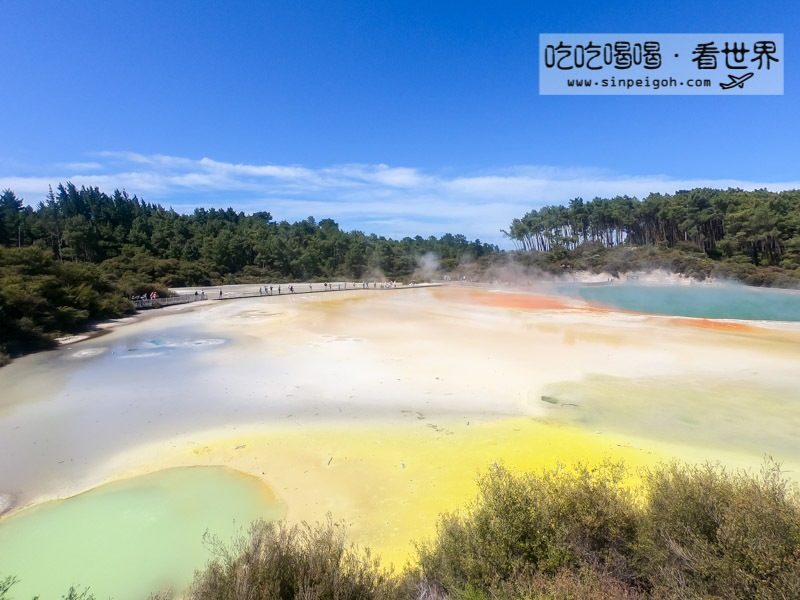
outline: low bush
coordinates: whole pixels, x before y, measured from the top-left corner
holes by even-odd
[[[479,498],[464,511],[444,515],[440,518],[436,539],[418,548],[421,568],[425,576],[441,585],[448,592],[463,590],[469,586],[486,591],[506,590],[517,581],[523,588],[538,580],[535,576],[554,577],[565,573],[599,569],[630,578],[629,565],[632,559],[631,543],[636,539],[637,516],[636,503],[623,482],[626,473],[620,465],[604,464],[597,468],[581,466],[574,470],[558,469],[537,474],[515,474],[500,466],[479,478]]]
[[[344,525],[330,521],[316,526],[256,522],[231,545],[212,537],[205,538],[215,557],[180,597],[192,600],[494,600],[504,599],[549,600],[784,600],[800,598],[800,491],[782,475],[777,465],[768,461],[758,475],[731,473],[716,465],[692,466],[674,463],[641,472],[634,492],[629,485],[632,476],[619,464],[552,469],[536,473],[515,473],[500,466],[480,476],[478,497],[462,510],[441,516],[435,538],[418,546],[418,564],[398,575],[381,567],[379,560],[347,543]],[[9,593],[15,578],[0,579],[0,600],[11,600]],[[80,594],[73,587],[66,600],[91,600],[87,590]],[[167,591],[152,595],[149,600],[170,600],[171,594]]]
[[[516,474],[499,467],[480,478],[478,499],[463,511],[441,516],[435,539],[419,548],[421,575],[453,597],[597,598],[678,598],[775,599],[800,598],[800,497],[796,486],[787,482],[775,464],[766,464],[760,475],[731,474],[715,464],[695,467],[675,463],[642,473],[642,486],[635,495],[625,486],[626,473],[620,465],[549,470],[538,474]]]
[[[66,594],[62,596],[62,600],[96,600],[95,596],[86,588],[80,590],[74,586],[72,586],[68,589]],[[12,587],[20,581],[12,575],[0,580],[0,600],[14,600],[10,593]],[[38,595],[32,600],[39,600]]]
[[[215,538],[206,538],[216,557],[203,572],[198,573],[185,597],[192,600],[254,600],[258,599],[305,600],[387,600],[400,598],[398,580],[391,571],[382,569],[378,559],[347,544],[344,526],[329,519],[325,524],[312,527],[308,525],[290,526],[284,523],[267,523],[259,521],[252,523],[248,536],[242,536],[230,546]]]
[[[635,556],[637,571],[658,598],[694,597],[706,598],[800,598],[800,498],[796,487],[789,484],[781,475],[777,465],[767,463],[758,476],[729,473],[716,466],[707,465],[699,467],[673,464],[647,473],[644,480],[648,498],[639,521]]]

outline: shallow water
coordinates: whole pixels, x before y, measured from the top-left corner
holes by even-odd
[[[645,433],[648,439],[712,448],[756,456],[770,456],[780,462],[790,463],[796,469],[800,450],[800,394],[795,381],[787,380],[756,384],[756,378],[743,378],[741,373],[732,374],[728,381],[694,376],[688,374],[680,381],[661,378],[624,378],[590,375],[579,380],[559,383],[547,387],[544,394],[536,399],[546,409],[548,418],[599,431],[638,435]]]
[[[220,362],[220,352],[224,356],[229,340],[209,333],[210,324],[203,322],[202,313],[174,315],[126,326],[98,338],[20,359],[0,371],[0,449],[0,494],[11,494],[17,502],[23,504],[66,486],[74,493],[98,482],[87,478],[90,465],[95,465],[117,452],[150,441],[219,426],[234,426],[239,421],[263,416],[263,408],[250,393],[244,397],[226,393],[230,383],[225,375],[225,362]],[[258,375],[270,376],[269,364],[264,362]]]
[[[685,286],[657,286],[630,284],[616,284],[612,285],[567,287],[561,288],[562,293],[578,296],[591,302],[614,308],[636,312],[703,318],[787,321],[800,321],[800,292],[787,290],[752,288],[731,285],[715,286],[701,284]]]
[[[173,590],[180,591],[189,583],[194,571],[213,556],[202,540],[206,531],[227,541],[240,529],[255,519],[275,520],[284,517],[286,508],[261,481],[222,467],[195,467],[167,470],[104,485],[69,499],[48,502],[9,516],[0,521],[0,579],[11,574],[21,580],[10,590],[11,598],[31,598],[38,594],[45,600],[61,598],[72,584],[81,589],[88,586],[97,599],[113,598],[121,600],[146,598],[150,593],[171,585]]]

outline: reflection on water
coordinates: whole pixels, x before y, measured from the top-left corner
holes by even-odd
[[[169,586],[178,591],[184,589],[196,568],[212,557],[201,541],[205,530],[227,541],[238,528],[245,528],[254,519],[276,520],[285,517],[286,507],[275,500],[270,490],[258,480],[222,467],[196,467],[168,470],[105,485],[67,500],[49,502],[11,515],[0,521],[0,579],[12,574],[21,581],[10,590],[13,598],[60,598],[71,585],[89,586],[96,598],[140,599],[157,590]]]
[[[89,348],[77,350],[68,354],[68,358],[78,359],[87,358],[98,356],[102,354],[107,351],[107,348],[100,347],[98,348]]]
[[[206,328],[194,315],[184,315],[183,319],[165,318],[130,325],[98,338],[24,358],[0,370],[0,388],[4,391],[0,409],[0,493],[12,494],[17,503],[25,504],[40,495],[51,495],[69,483],[69,489],[79,491],[94,481],[80,481],[79,475],[86,476],[87,466],[111,454],[143,442],[229,422],[231,413],[237,410],[236,401],[221,407],[209,393],[216,391],[214,385],[207,385],[210,372],[205,361],[228,345],[228,339],[207,334]],[[180,419],[188,413],[192,414],[192,420]]]
[[[64,353],[65,359],[85,359],[99,356],[109,352],[117,359],[129,358],[133,356],[139,357],[150,356],[166,356],[166,351],[175,352],[188,349],[204,349],[226,344],[228,340],[221,338],[189,338],[180,330],[163,332],[167,334],[172,333],[170,337],[162,337],[147,339],[134,335],[126,337],[122,343],[108,344],[109,338],[103,338],[80,345],[67,347]]]
[[[175,357],[174,353],[188,349],[200,349],[209,348],[227,343],[227,340],[220,338],[201,338],[197,339],[173,338],[160,338],[143,340],[131,339],[127,340],[125,351],[119,354],[118,359],[135,359],[159,357]]]
[[[200,339],[164,339],[160,338],[145,340],[141,345],[145,348],[193,348],[209,346],[214,346],[226,343],[226,340],[220,338]],[[136,350],[133,348],[129,348],[129,351]]]
[[[703,318],[789,321],[800,321],[800,292],[789,290],[767,289],[757,289],[734,285],[714,286],[700,284],[679,286],[654,286],[630,284],[615,284],[594,286],[565,286],[560,289],[561,293],[578,296],[586,300],[614,308],[638,312]]]
[[[167,353],[164,352],[140,352],[133,354],[123,355],[119,357],[121,360],[128,359],[135,359],[150,358],[154,357],[163,356]]]

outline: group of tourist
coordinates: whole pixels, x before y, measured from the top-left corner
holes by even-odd
[[[374,289],[380,288],[382,289],[397,288],[397,281],[383,282],[382,283],[365,281],[360,284],[363,289],[368,289],[371,282]],[[323,282],[324,291],[334,291],[334,285],[337,285],[337,290],[347,289],[348,282],[333,284],[334,283]],[[264,285],[259,287],[258,291],[259,295],[272,295],[276,292],[274,286],[268,286]],[[289,285],[288,289],[290,293],[295,293],[295,289],[294,285]],[[277,289],[278,296],[282,293],[282,287],[278,284]],[[350,284],[352,289],[357,289],[358,283]],[[308,284],[309,292],[313,291],[313,284]]]
[[[143,294],[139,296],[133,295],[130,300],[146,300],[151,299],[149,300],[159,299],[159,294],[155,291],[151,291],[153,292]]]
[[[362,289],[369,289],[371,284],[374,289],[386,289],[397,288],[397,281],[381,282],[376,282],[364,281],[359,284]],[[265,295],[270,296],[276,294],[281,295],[285,286],[278,285],[276,291],[276,286],[269,286],[265,285],[258,288],[258,293],[261,297]],[[324,291],[343,290],[348,290],[348,282],[336,283],[323,282],[323,287]],[[295,285],[288,285],[288,293],[295,294]],[[359,283],[350,283],[351,289],[358,289]],[[314,291],[313,284],[308,284],[309,292]],[[219,294],[219,298],[223,298],[223,292],[220,287]],[[195,295],[205,296],[204,292],[198,293],[196,290]],[[144,295],[141,299],[147,299]]]

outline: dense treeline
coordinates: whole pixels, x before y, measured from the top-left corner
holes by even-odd
[[[651,271],[656,269],[679,274],[701,281],[710,278],[735,281],[754,286],[766,286],[786,288],[800,288],[800,270],[775,266],[757,266],[748,261],[713,259],[690,243],[680,242],[674,249],[658,246],[635,246],[623,245],[607,247],[598,242],[585,242],[573,249],[558,245],[547,251],[519,251],[489,256],[474,268],[467,266],[463,269],[473,277],[479,277],[477,266],[489,265],[482,270],[483,276],[502,280],[510,264],[515,268],[510,271],[522,273],[533,271],[568,280],[574,272],[587,272],[608,274],[614,277],[619,277],[626,273]]]
[[[465,239],[463,235],[446,234],[440,238],[419,236],[398,241],[356,231],[344,233],[332,219],[317,221],[312,217],[296,223],[274,222],[268,211],[247,215],[233,210],[199,209],[186,216],[118,190],[109,196],[95,187],[79,188],[70,183],[58,187],[34,208],[26,205],[10,189],[0,194],[0,366],[9,356],[49,346],[55,336],[80,329],[90,320],[118,316],[133,309],[126,298],[155,290],[163,297],[170,287],[246,282],[335,279],[411,278],[419,267],[419,258],[431,254],[444,269],[452,269],[467,257],[477,259],[497,251],[495,246]]]
[[[522,598],[533,600],[666,600],[670,599],[783,600],[800,597],[800,497],[797,486],[783,477],[777,465],[766,464],[759,475],[733,474],[713,465],[696,467],[673,463],[641,473],[642,487],[632,490],[629,484],[631,474],[618,464],[550,470],[539,473],[514,473],[499,466],[480,477],[478,498],[467,507],[440,517],[435,538],[418,546],[418,561],[399,574],[384,568],[367,552],[347,544],[344,528],[332,521],[315,527],[256,522],[248,535],[229,546],[211,539],[215,557],[181,597],[193,600],[468,600]],[[151,598],[167,600],[172,594],[163,591]],[[14,582],[6,578],[6,593]],[[0,598],[6,598],[0,579]]]
[[[141,261],[147,262],[147,275],[153,274],[165,285],[197,285],[263,278],[291,280],[376,277],[385,276],[394,279],[409,276],[417,269],[417,257],[430,253],[447,265],[455,265],[466,255],[476,258],[497,250],[496,246],[468,240],[462,235],[446,234],[440,238],[419,236],[398,241],[357,231],[343,232],[332,219],[316,220],[312,217],[295,223],[275,222],[269,212],[259,212],[249,215],[235,211],[197,208],[192,215],[181,214],[118,190],[109,196],[95,187],[79,188],[70,183],[53,189],[36,209],[26,207],[13,191],[6,190],[0,198],[0,246],[35,246],[50,248],[57,260],[102,263],[104,271],[117,274],[130,268],[141,269]]]
[[[625,196],[598,198],[585,203],[581,198],[572,199],[567,206],[549,206],[529,212],[520,219],[514,219],[507,234],[523,250],[548,251],[560,246],[571,251],[583,243],[596,242],[607,248],[621,245],[675,248],[682,244],[692,246],[712,259],[751,264],[756,266],[769,265],[791,270],[800,269],[800,191],[795,190],[776,193],[760,190],[751,191],[699,188],[668,195],[652,194],[641,200]]]
[[[50,252],[36,247],[0,249],[0,366],[8,359],[8,354],[14,355],[55,345],[53,337],[83,328],[90,320],[115,317],[132,311],[132,305],[102,273],[97,265],[56,261]]]

